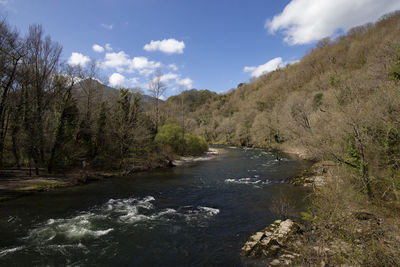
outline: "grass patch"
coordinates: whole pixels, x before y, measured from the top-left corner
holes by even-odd
[[[63,185],[63,184],[59,182],[42,181],[40,182],[27,185],[24,186],[19,189],[21,191],[44,191],[55,188],[62,187]]]

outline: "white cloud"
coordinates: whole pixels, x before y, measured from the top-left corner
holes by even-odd
[[[101,26],[106,29],[109,30],[113,29],[113,25],[111,24],[106,24],[102,23]]]
[[[136,77],[128,78],[123,75],[119,73],[113,73],[109,78],[109,84],[114,87],[118,88],[125,87],[134,87],[139,85],[139,79]]]
[[[83,54],[75,52],[73,52],[69,58],[68,60],[68,64],[74,66],[79,66],[77,65],[84,67],[90,60],[91,59],[87,56],[84,56]]]
[[[275,70],[280,67],[284,67],[288,64],[290,64],[298,62],[299,61],[292,61],[284,62],[280,56],[269,61],[264,64],[257,66],[248,66],[244,67],[244,72],[251,72],[251,76],[254,77],[258,77],[264,74],[266,74]]]
[[[188,89],[193,88],[193,81],[189,78],[185,78],[183,79],[178,79],[177,78],[176,83],[179,85]]]
[[[100,53],[104,52],[104,48],[101,46],[97,44],[94,44],[92,47],[93,51]]]
[[[377,20],[380,17],[388,12],[400,9],[400,0],[359,0],[355,1],[347,0],[292,0],[284,9],[281,13],[277,15],[271,20],[267,20],[265,26],[271,33],[282,32],[284,36],[284,41],[291,45],[306,44],[323,38],[335,34],[338,30],[342,30],[346,31],[353,27]]]
[[[101,67],[106,68],[113,68],[120,72],[126,72],[131,73],[136,71],[143,75],[147,76],[153,73],[155,69],[161,67],[161,63],[159,62],[147,60],[149,59],[145,57],[135,57],[131,59],[123,50],[117,53],[113,52],[105,54],[105,60],[101,63]]]
[[[115,87],[119,87],[123,86],[126,82],[126,77],[118,73],[113,73],[109,78],[109,82],[111,86]]]
[[[178,79],[178,75],[174,73],[169,73],[162,75],[160,78],[161,82],[165,83],[166,82],[170,81],[171,80]]]
[[[152,41],[144,46],[143,49],[147,51],[160,51],[167,54],[173,54],[177,53],[178,54],[182,54],[185,47],[185,45],[183,41],[179,41],[175,39],[165,39],[161,41],[160,40],[156,41]]]
[[[149,70],[153,70],[160,67],[161,65],[161,63],[160,62],[150,61],[145,57],[134,57],[130,62],[129,66],[129,70]]]
[[[149,76],[154,73],[155,69],[141,69],[137,71],[142,75]],[[130,72],[132,72],[131,70]]]
[[[105,59],[103,63],[101,64],[105,67],[118,69],[116,70],[120,72],[124,71],[124,68],[128,66],[130,61],[129,57],[130,56],[123,51],[121,51],[117,53],[114,52],[105,54]]]
[[[108,42],[105,46],[105,49],[108,51],[112,51],[113,49],[109,43]]]
[[[177,71],[178,69],[177,65],[175,64],[169,64],[168,67],[169,68],[173,70],[173,71]]]

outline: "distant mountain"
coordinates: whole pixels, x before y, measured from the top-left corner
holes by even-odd
[[[97,98],[98,101],[105,101],[110,98],[115,98],[119,96],[119,90],[115,88],[106,85],[102,83],[95,79],[88,79],[81,81],[75,86],[75,90],[72,92],[77,99],[85,97],[89,94],[94,98]],[[143,102],[150,104],[155,103],[155,98],[145,94],[141,93]],[[164,102],[161,99],[160,102]]]

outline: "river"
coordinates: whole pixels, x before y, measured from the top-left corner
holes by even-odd
[[[156,170],[136,174],[131,177],[115,178],[78,187],[66,188],[37,194],[6,202],[0,203],[0,266],[217,266],[241,266],[250,264],[240,254],[240,248],[251,234],[263,228],[278,218],[277,209],[278,204],[283,198],[289,207],[288,215],[296,216],[304,207],[304,202],[307,192],[303,188],[290,185],[287,180],[309,166],[308,162],[298,161],[283,155],[280,161],[276,160],[276,154],[259,149],[248,149],[229,147],[220,147],[222,153],[214,160],[193,163],[188,166]]]

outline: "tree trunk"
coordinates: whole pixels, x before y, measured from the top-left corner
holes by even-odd
[[[368,164],[365,162],[363,158],[361,160],[361,167],[360,165],[361,171],[361,177],[365,192],[367,193],[369,199],[371,200],[373,197],[372,191],[370,183],[368,168]]]
[[[17,126],[14,126],[12,130],[12,146],[13,154],[15,159],[15,163],[18,169],[19,167],[20,169],[20,154],[19,145],[18,134],[19,130]]]

